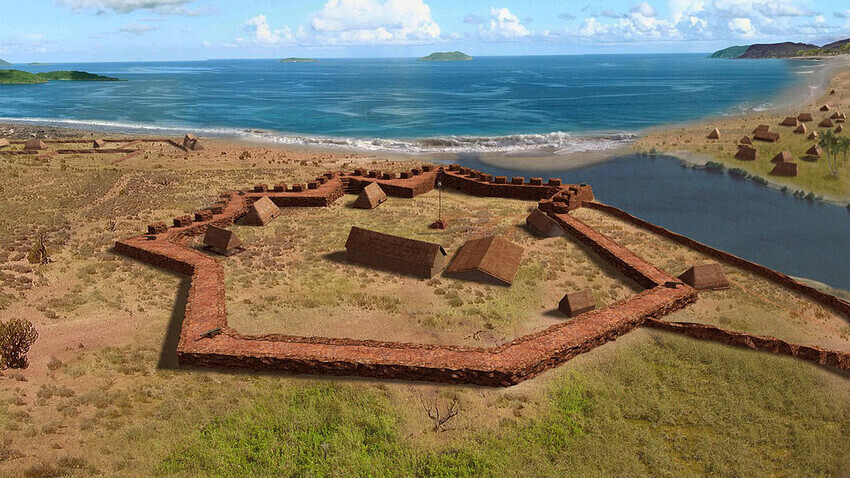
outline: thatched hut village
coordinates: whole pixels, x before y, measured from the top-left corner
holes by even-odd
[[[752,145],[752,140],[748,137],[750,136],[744,135],[739,142],[740,144],[745,145]]]
[[[827,103],[820,108],[821,113],[822,112],[830,111],[831,108],[830,107]]]
[[[820,127],[829,128],[834,127],[834,125],[833,121],[829,118],[825,118],[820,122],[818,126]]]
[[[798,115],[797,119],[801,122],[809,122],[813,121],[813,115],[809,113],[802,113]]]
[[[719,130],[716,128],[712,130],[707,137],[709,139],[720,139],[721,136]]]
[[[794,131],[795,134],[803,134],[807,133],[807,129],[805,124],[801,123]]]
[[[348,238],[345,244],[346,252],[346,257],[348,261],[388,270],[403,274],[425,278],[431,278],[443,269],[447,254],[441,245],[378,232],[361,228],[355,226],[351,228]]]
[[[780,126],[789,126],[794,127],[798,126],[799,122],[797,118],[795,117],[791,117],[789,116],[784,119],[780,124]]]
[[[770,130],[770,125],[760,124],[754,129],[752,133],[755,134],[759,132],[769,132]]]
[[[768,131],[758,131],[753,134],[753,139],[756,140],[766,142],[777,142],[781,136],[779,134],[774,132]]]

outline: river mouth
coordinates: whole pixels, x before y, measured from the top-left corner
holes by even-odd
[[[720,172],[688,168],[677,158],[666,156],[651,157],[635,154],[620,155],[608,160],[576,169],[574,164],[524,167],[520,161],[497,165],[474,154],[465,154],[448,161],[495,175],[535,177],[558,177],[569,183],[589,183],[599,201],[621,208],[634,215],[709,245],[792,276],[808,278],[844,290],[850,290],[850,270],[848,266],[846,246],[850,236],[850,211],[833,204],[809,201]]]

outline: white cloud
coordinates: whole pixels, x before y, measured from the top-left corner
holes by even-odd
[[[657,12],[652,5],[644,1],[631,7],[630,12],[634,14],[639,14],[645,17],[649,18],[653,18],[657,16]]]
[[[730,31],[735,34],[743,38],[752,38],[756,36],[756,32],[749,18],[734,18],[729,20],[727,24]]]
[[[124,26],[118,31],[125,33],[136,35],[142,35],[148,32],[158,30],[158,27],[153,26],[145,24],[128,24]]]
[[[810,17],[818,14],[806,7],[800,7],[796,5],[778,1],[771,1],[764,3],[757,3],[753,5],[754,9],[766,17]]]
[[[253,34],[253,39],[248,42],[266,45],[275,45],[283,43],[295,43],[295,38],[288,25],[281,29],[272,30],[268,23],[266,15],[258,15],[244,22],[244,29]],[[237,40],[244,42],[247,40],[241,39]]]
[[[90,10],[95,10],[99,13],[101,12],[110,11],[121,14],[129,13],[138,10],[155,10],[167,13],[175,7],[187,4],[194,0],[58,0],[57,4],[66,6],[75,11]]]
[[[481,38],[493,41],[502,41],[518,39],[530,36],[531,32],[522,24],[517,16],[511,13],[509,8],[491,8],[489,24],[479,26],[479,33]]]
[[[427,42],[437,40],[442,36],[440,26],[432,20],[430,7],[421,0],[329,0],[312,18],[310,25],[315,33],[315,41],[324,44],[363,44],[382,43],[405,44]]]

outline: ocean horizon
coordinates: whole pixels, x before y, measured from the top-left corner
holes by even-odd
[[[782,92],[821,82],[823,63],[776,60],[753,62],[710,59],[702,54],[651,54],[646,55],[484,56],[468,62],[420,62],[413,58],[366,58],[326,59],[313,63],[281,63],[277,60],[226,60],[147,62],[62,63],[63,67],[116,77],[128,81],[96,83],[68,82],[0,87],[0,121],[50,125],[109,132],[178,134],[188,131],[210,136],[259,138],[285,144],[397,152],[480,152],[548,149],[560,153],[614,149],[632,141],[644,128],[773,108]],[[55,64],[14,66],[33,72],[50,71]]]

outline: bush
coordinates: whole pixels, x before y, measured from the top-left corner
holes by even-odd
[[[28,364],[26,355],[32,345],[39,336],[33,324],[29,320],[18,318],[14,318],[5,323],[0,322],[0,369],[11,368],[26,368]]]

